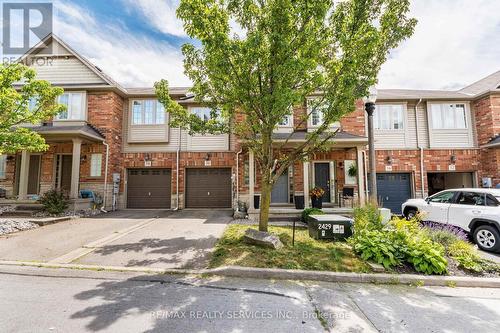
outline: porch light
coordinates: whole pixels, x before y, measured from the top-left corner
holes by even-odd
[[[454,164],[456,163],[457,159],[456,155],[451,155],[450,160],[451,163]]]
[[[206,160],[204,161],[209,161],[211,158],[211,154],[209,153],[207,153],[204,158]]]
[[[87,159],[87,156],[86,155],[82,155],[80,158],[80,162],[83,163],[85,163]]]
[[[387,158],[387,163],[388,165],[392,165],[393,161],[393,159],[391,155],[390,154]]]
[[[144,161],[151,161],[151,157],[150,154],[145,154],[144,157]]]
[[[366,106],[366,104],[375,104],[378,94],[377,88],[375,86],[371,86],[369,89],[369,94],[362,99]]]

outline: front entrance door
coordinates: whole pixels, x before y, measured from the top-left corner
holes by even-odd
[[[288,172],[284,172],[278,179],[274,185],[271,194],[271,203],[288,203],[289,201],[288,186]]]
[[[316,187],[322,188],[325,192],[322,202],[331,202],[330,179],[330,163],[314,163],[314,183]]]
[[[71,188],[71,184],[72,162],[72,155],[57,155],[56,160],[55,180],[56,188],[64,193],[68,194]]]
[[[35,195],[39,194],[40,184],[41,155],[30,155],[29,167],[28,174],[28,184],[27,195]],[[19,184],[21,164],[21,157],[19,154],[16,159],[15,178],[14,187],[14,191],[15,195],[19,195]]]

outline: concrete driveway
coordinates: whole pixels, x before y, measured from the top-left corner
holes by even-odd
[[[189,210],[176,212],[153,210],[124,210],[95,217],[72,220],[36,229],[0,237],[0,260],[31,261],[58,263],[73,263],[109,266],[170,268],[204,268],[208,264],[209,256],[217,240],[222,234],[226,226],[231,220],[231,211],[203,210]]]

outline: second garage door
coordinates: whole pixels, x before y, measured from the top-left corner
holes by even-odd
[[[191,169],[186,169],[186,198],[185,200],[186,208],[232,208],[231,199],[231,169],[227,168],[199,168]]]
[[[171,207],[171,169],[128,169],[127,188],[127,208],[146,209],[167,209]]]
[[[385,208],[389,208],[393,214],[401,214],[401,206],[407,199],[411,198],[411,175],[407,173],[377,173],[377,192],[381,205]]]

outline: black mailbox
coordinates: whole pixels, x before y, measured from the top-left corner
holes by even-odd
[[[343,216],[337,215],[311,215],[308,219],[309,236],[315,239],[331,239],[338,240],[336,239],[344,240],[352,235],[353,220],[349,218]]]

